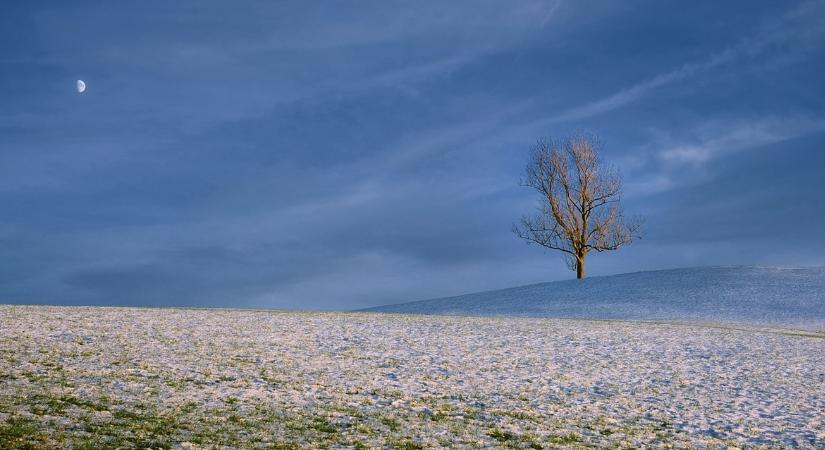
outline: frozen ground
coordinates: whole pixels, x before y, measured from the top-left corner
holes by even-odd
[[[605,319],[654,320],[742,323],[825,331],[825,268],[801,268],[795,269],[744,267],[708,267],[644,272],[538,284],[507,289],[470,294],[454,297],[391,305],[370,309],[374,311],[431,314],[474,315],[495,315]]]
[[[303,313],[263,311],[0,306],[0,448],[100,448],[122,446],[201,448],[210,446],[291,448],[322,447],[380,448],[485,447],[547,448],[596,446],[601,447],[780,447],[824,448],[825,444],[825,334],[646,323],[517,318],[426,316],[359,313]]]

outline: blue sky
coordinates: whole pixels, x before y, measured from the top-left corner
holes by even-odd
[[[605,144],[604,157],[624,174],[626,210],[646,216],[646,238],[620,251],[588,258],[589,275],[700,265],[825,265],[825,6],[825,2],[686,2],[668,1],[576,2],[562,1],[503,2],[249,2],[244,9],[232,2],[4,1],[0,13],[0,302],[313,308],[354,308],[574,277],[558,255],[525,245],[510,233],[511,224],[535,206],[534,194],[517,184],[531,144],[540,136],[563,136],[580,129],[598,133]],[[77,78],[89,85],[81,96],[74,89]]]

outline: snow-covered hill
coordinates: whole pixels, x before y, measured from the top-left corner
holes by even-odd
[[[825,330],[825,268],[706,267],[642,272],[545,283],[436,299],[376,307],[368,311],[455,315],[499,315],[572,318],[730,322],[801,328],[812,330]]]

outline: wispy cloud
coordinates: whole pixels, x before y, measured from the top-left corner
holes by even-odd
[[[676,165],[687,164],[700,164],[707,163],[718,157],[815,133],[825,131],[825,119],[816,119],[805,117],[769,117],[748,121],[735,120],[731,121],[715,121],[702,125],[696,130],[691,133],[694,137],[685,142],[668,144],[656,154],[663,163]]]
[[[755,58],[766,52],[769,48],[802,40],[817,45],[823,45],[820,39],[825,33],[825,1],[813,1],[793,9],[776,21],[763,29],[758,35],[747,38],[730,47],[712,55],[703,61],[687,63],[676,69],[665,72],[603,98],[570,109],[549,119],[549,122],[559,122],[584,119],[606,113],[623,107],[638,100],[650,92],[662,87],[746,58]],[[786,60],[788,54],[784,50],[776,56]]]
[[[689,131],[680,131],[679,137],[670,136],[666,133],[659,132],[656,140],[646,146],[648,153],[647,164],[638,164],[648,167],[636,172],[634,177],[628,184],[626,191],[630,196],[642,196],[660,193],[689,184],[704,181],[708,175],[704,169],[715,160],[736,153],[755,149],[793,139],[825,131],[825,119],[801,117],[768,117],[750,120],[716,120],[704,123]]]

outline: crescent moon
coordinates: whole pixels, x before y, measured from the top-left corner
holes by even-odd
[[[86,89],[86,83],[82,80],[77,80],[76,85],[78,94],[79,93],[83,93]]]

